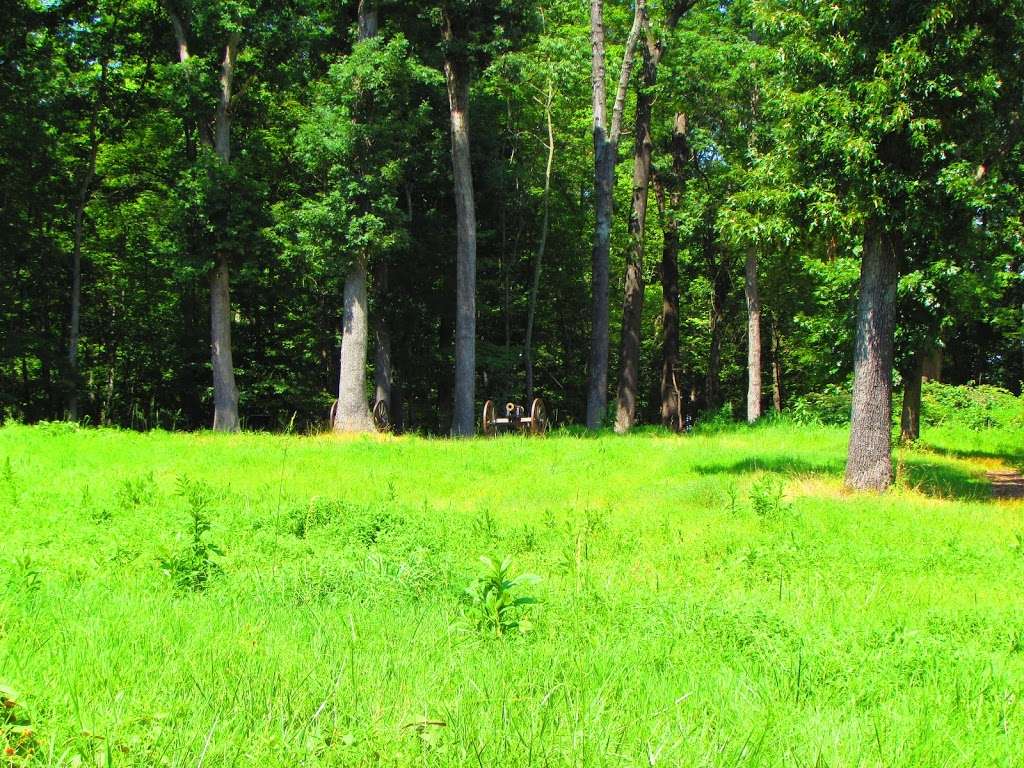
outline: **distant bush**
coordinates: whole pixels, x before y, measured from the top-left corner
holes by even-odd
[[[852,393],[846,385],[829,385],[820,393],[809,393],[796,399],[791,406],[791,415],[794,420],[802,424],[842,425],[849,422],[852,405]]]
[[[1005,389],[988,385],[951,385],[925,381],[922,390],[922,423],[929,426],[948,425],[958,425],[974,430],[993,428],[1015,428],[1024,427],[1024,397],[1018,397]]]
[[[924,381],[922,389],[922,409],[921,418],[923,426],[955,425],[974,430],[994,428],[1024,428],[1024,397],[1018,397],[1008,390],[988,385],[952,385],[929,381]],[[852,394],[846,386],[830,385],[822,392],[806,394],[795,400],[789,412],[794,421],[804,424],[844,425],[849,423],[852,404]],[[899,423],[902,408],[901,387],[894,389],[893,415],[894,423]]]

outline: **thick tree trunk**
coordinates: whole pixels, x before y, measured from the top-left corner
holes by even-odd
[[[526,402],[531,404],[534,396],[533,345],[533,335],[542,269],[549,227],[550,211],[550,191],[555,148],[552,110],[553,94],[553,84],[549,82],[545,105],[545,113],[547,133],[547,157],[542,204],[542,217],[540,238],[534,263],[529,296],[527,320],[524,345],[525,381],[526,387]]]
[[[366,397],[366,365],[369,337],[369,321],[367,301],[367,264],[365,258],[357,256],[346,278],[343,291],[343,316],[338,397],[338,401],[333,429],[338,433],[373,432],[374,427]],[[365,40],[377,33],[377,18],[374,4],[368,0],[360,0],[358,7],[358,27],[360,40]]]
[[[937,344],[929,348],[927,355],[922,359],[922,374],[923,378],[929,381],[940,382],[943,362],[943,347]]]
[[[781,413],[783,405],[783,375],[781,357],[781,338],[774,318],[771,325],[772,347],[773,400],[773,405],[775,413]]]
[[[637,96],[631,212],[629,222],[630,247],[627,253],[621,338],[620,375],[618,385],[615,431],[621,434],[629,431],[636,423],[639,382],[642,311],[645,290],[643,274],[646,223],[653,143],[651,136],[651,116],[654,95],[652,89],[656,83],[657,65],[660,51],[656,46],[648,45],[643,48],[642,88]]]
[[[470,436],[474,434],[475,412],[476,261],[476,224],[474,194],[470,152],[469,117],[469,78],[466,65],[448,57],[444,64],[450,107],[451,131],[451,146],[457,225],[456,306],[454,407],[451,432],[453,436]]]
[[[211,345],[211,360],[213,376],[214,406],[214,416],[213,427],[215,431],[232,432],[237,431],[239,427],[238,408],[238,391],[235,383],[232,354],[229,282],[229,270],[226,258],[219,258],[210,275]]]
[[[748,250],[745,268],[745,291],[748,313],[748,361],[747,421],[752,424],[760,418],[762,411],[762,360],[761,337],[761,313],[758,283],[758,261],[756,248],[752,246]]]
[[[592,317],[591,344],[588,362],[587,427],[596,430],[603,422],[606,410],[609,348],[609,268],[610,238],[613,210],[614,173],[617,160],[617,147],[626,95],[636,44],[640,33],[645,6],[644,0],[638,0],[635,7],[633,25],[627,38],[610,127],[608,123],[605,90],[605,44],[602,0],[591,0],[592,91],[594,158],[594,185],[595,225],[592,258]]]
[[[234,375],[231,334],[231,318],[228,255],[220,252],[216,257],[216,264],[210,274],[211,348],[211,361],[213,372],[214,404],[213,428],[217,431],[233,432],[239,430],[238,402],[239,396]],[[239,42],[239,33],[230,33],[221,67],[220,94],[215,115],[214,148],[222,163],[230,163],[230,105],[235,64]]]
[[[920,438],[920,422],[922,387],[922,381],[925,359],[927,359],[920,353],[914,355],[910,370],[904,376],[904,383],[903,404],[901,418],[901,434],[900,439],[902,443],[914,442]]]
[[[851,415],[851,432],[845,478],[846,486],[856,490],[885,490],[894,479],[891,459],[893,338],[895,321],[895,299],[898,276],[896,254],[893,239],[877,222],[871,221],[865,234],[856,322],[854,363],[853,405]]]
[[[366,388],[366,361],[368,345],[368,322],[366,282],[367,272],[365,260],[358,258],[346,278],[344,289],[344,309],[341,346],[338,403],[333,429],[337,432],[373,432],[373,423],[367,403]]]
[[[673,210],[666,213],[665,196],[660,184],[656,181],[656,195],[663,213],[663,227],[664,231],[662,255],[659,271],[662,288],[662,304],[661,321],[663,332],[663,340],[660,383],[660,415],[662,425],[674,431],[681,431],[684,425],[685,409],[677,372],[679,353],[679,279],[678,256],[679,247],[678,226]]]

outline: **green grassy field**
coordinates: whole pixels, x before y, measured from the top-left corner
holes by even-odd
[[[930,431],[925,446],[899,453],[900,483],[884,497],[846,495],[841,488],[846,432],[779,423],[674,438],[653,431],[626,438],[563,436],[467,441],[117,432],[53,425],[0,428],[0,730],[1,765],[337,766],[1021,766],[1024,757],[1024,501],[991,502],[984,471],[1024,463],[1020,432]],[[480,555],[513,556],[512,572],[539,576],[512,590],[538,603],[509,611],[501,635],[464,591],[484,570]],[[192,511],[198,507],[211,521],[192,550]]]

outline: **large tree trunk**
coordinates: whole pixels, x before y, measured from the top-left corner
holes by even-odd
[[[892,407],[892,374],[895,316],[895,299],[898,276],[895,245],[891,236],[876,221],[870,221],[865,234],[856,322],[854,361],[853,405],[851,415],[851,431],[845,477],[846,486],[856,490],[885,490],[893,480],[891,455]]]
[[[677,112],[674,118],[671,151],[673,164],[670,180],[671,193],[666,197],[664,182],[656,178],[655,186],[663,232],[663,247],[659,273],[662,286],[662,304],[661,323],[663,331],[663,344],[661,360],[660,390],[661,404],[660,412],[662,425],[677,432],[684,429],[686,406],[678,376],[679,346],[679,267],[678,262],[679,242],[677,213],[684,173],[691,156],[687,135],[687,119],[685,113]]]
[[[901,420],[901,434],[900,439],[903,444],[918,440],[920,436],[920,424],[922,384],[925,356],[918,352],[913,357],[910,369],[904,376],[904,390]]]
[[[338,403],[333,427],[336,432],[373,432],[372,419],[367,405],[366,388],[366,361],[368,345],[368,322],[366,282],[367,272],[365,260],[358,258],[346,278],[344,289],[344,309],[341,346]]]
[[[617,160],[617,147],[629,78],[632,70],[635,49],[641,28],[646,0],[638,0],[635,7],[633,24],[627,40],[610,127],[608,123],[605,90],[605,37],[602,0],[591,0],[592,92],[594,159],[594,187],[595,225],[592,258],[592,318],[591,343],[588,363],[587,428],[596,430],[603,422],[606,410],[609,346],[609,259],[613,204],[614,173]]]
[[[644,292],[643,268],[648,197],[650,183],[653,142],[651,136],[651,116],[654,95],[652,89],[656,83],[657,67],[660,49],[650,44],[643,47],[642,87],[637,97],[631,213],[629,223],[630,246],[627,252],[621,337],[620,374],[618,386],[615,431],[621,434],[629,431],[635,425],[639,385],[640,354]]]
[[[451,133],[451,147],[457,224],[456,307],[454,406],[451,432],[453,436],[470,436],[474,434],[475,407],[476,257],[476,224],[474,194],[470,152],[469,119],[469,76],[466,64],[447,57],[444,64],[450,107]]]
[[[549,228],[550,208],[550,191],[555,148],[552,109],[554,91],[553,84],[549,81],[545,104],[545,113],[547,133],[547,157],[542,204],[542,217],[540,238],[534,263],[529,298],[527,319],[524,344],[524,351],[526,395],[526,402],[531,404],[534,396],[533,345],[533,335],[543,261]]]
[[[211,358],[213,377],[214,407],[214,418],[213,427],[215,431],[232,432],[237,431],[239,427],[238,408],[238,392],[235,382],[232,355],[229,280],[229,269],[227,259],[219,256],[217,263],[210,273],[211,347]]]
[[[665,195],[661,182],[655,181],[656,194],[662,214],[664,231],[662,255],[659,271],[662,288],[662,306],[661,319],[663,338],[660,384],[660,415],[662,425],[674,431],[681,431],[684,425],[685,409],[677,372],[679,353],[679,278],[678,255],[679,248],[678,225],[673,210],[666,211]]]
[[[346,278],[343,293],[343,320],[339,380],[338,401],[333,429],[338,433],[371,432],[374,428],[366,397],[366,363],[368,351],[367,266],[365,257],[357,256]],[[360,41],[376,35],[377,19],[373,4],[368,0],[360,0],[358,7],[358,28]]]
[[[748,249],[745,268],[745,291],[748,313],[748,362],[747,423],[754,423],[760,418],[762,411],[761,401],[762,397],[761,313],[758,283],[758,261],[756,248],[752,246]]]
[[[217,253],[215,266],[210,275],[211,329],[211,363],[213,371],[214,405],[213,429],[217,431],[233,432],[239,429],[238,403],[239,397],[234,375],[231,340],[231,317],[228,256],[224,253]],[[215,115],[214,149],[221,161],[226,164],[230,162],[230,105],[235,64],[239,42],[239,33],[233,32],[229,37],[221,67],[220,94]]]

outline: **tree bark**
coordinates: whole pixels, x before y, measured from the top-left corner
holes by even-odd
[[[748,365],[747,421],[752,424],[760,418],[762,411],[761,399],[762,395],[761,313],[758,282],[758,260],[756,248],[750,245],[747,254],[745,269],[745,291],[748,313]]]
[[[893,481],[891,455],[892,405],[892,374],[895,318],[895,298],[898,275],[894,238],[876,221],[870,221],[865,232],[857,313],[854,364],[853,402],[851,416],[851,431],[845,477],[845,484],[852,489],[884,491]]]
[[[666,211],[665,193],[661,183],[655,179],[656,196],[662,213],[664,236],[661,262],[659,270],[662,289],[662,306],[661,319],[663,338],[660,385],[660,414],[662,426],[677,432],[684,427],[685,408],[677,373],[679,353],[679,279],[678,256],[679,247],[678,224],[674,216],[675,210]]]
[[[527,320],[524,343],[525,382],[526,386],[526,402],[531,404],[534,396],[533,345],[533,335],[542,269],[549,227],[550,209],[550,191],[555,148],[552,108],[554,91],[553,85],[549,80],[545,101],[545,113],[547,133],[547,157],[542,204],[542,217],[540,238],[534,263],[529,298]]]
[[[469,120],[469,77],[466,64],[447,56],[444,65],[450,108],[451,132],[451,146],[457,225],[455,362],[454,405],[451,432],[453,436],[472,436],[475,431],[475,407],[476,263],[476,219],[470,149]],[[446,39],[451,39],[450,23],[446,28]]]
[[[592,318],[591,343],[588,364],[587,427],[594,430],[601,426],[606,412],[609,345],[609,259],[613,204],[614,173],[617,160],[617,149],[628,84],[632,70],[634,54],[643,19],[645,0],[637,0],[632,27],[626,42],[610,127],[608,123],[605,90],[605,37],[602,0],[591,0],[592,95],[594,156],[594,189],[595,223],[591,278],[592,300]]]
[[[213,375],[214,407],[214,418],[213,427],[215,431],[232,432],[239,430],[238,405],[238,391],[234,379],[231,336],[229,277],[229,266],[226,258],[218,257],[218,261],[210,273],[211,345],[211,359]]]
[[[235,432],[239,429],[238,403],[239,397],[233,367],[228,255],[222,252],[215,255],[215,266],[210,275],[211,329],[211,364],[213,371],[214,405],[213,427],[215,431]],[[239,42],[239,33],[233,31],[229,36],[221,66],[220,93],[215,114],[214,149],[221,162],[227,165],[230,161],[230,105],[235,64]]]
[[[334,427],[334,431],[348,433],[373,431],[373,424],[366,398],[366,361],[368,345],[368,322],[366,282],[367,274],[366,261],[362,258],[357,258],[345,281],[343,300],[344,304],[338,398]]]
[[[643,269],[647,213],[653,145],[651,134],[651,121],[658,66],[665,50],[663,43],[654,39],[644,5],[640,3],[637,8],[645,35],[645,44],[642,49],[643,68],[636,106],[632,203],[629,223],[630,247],[627,254],[621,339],[620,376],[618,386],[615,431],[624,434],[636,424],[644,291]],[[688,0],[674,4],[669,10],[666,24],[669,30],[674,29],[681,15],[694,4]]]
[[[339,377],[338,402],[333,428],[335,432],[347,433],[372,432],[374,428],[366,397],[366,363],[368,351],[367,266],[365,256],[358,255],[346,277],[343,292],[343,319]],[[359,40],[364,40],[376,34],[377,19],[373,4],[367,0],[360,0],[358,7]]]
[[[910,369],[904,376],[904,389],[901,419],[901,443],[909,443],[918,440],[920,436],[920,422],[922,387],[922,381],[925,364],[925,356],[918,352],[913,358]]]
[[[650,127],[653,99],[651,88],[655,85],[659,50],[656,46],[648,44],[643,49],[642,87],[637,96],[631,214],[629,221],[630,248],[627,252],[621,336],[620,373],[618,386],[615,431],[620,434],[626,433],[635,425],[639,382],[640,354],[644,292],[643,268],[647,210],[651,171],[652,143]]]

